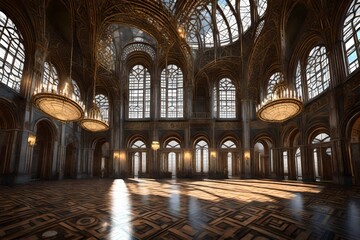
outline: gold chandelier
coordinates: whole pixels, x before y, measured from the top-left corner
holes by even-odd
[[[109,125],[108,124],[103,118],[99,108],[95,102],[95,98],[93,104],[93,105],[89,110],[89,114],[85,113],[85,117],[81,120],[80,124],[84,129],[89,131],[96,132],[105,131],[109,129]]]
[[[97,106],[95,98],[96,77],[97,69],[97,60],[95,63],[93,90],[93,102],[92,106],[89,110],[88,113],[85,113],[85,117],[80,121],[80,124],[85,130],[93,132],[98,132],[105,131],[109,129],[109,125],[107,121],[105,121],[102,115],[99,107]]]
[[[56,119],[62,121],[66,122],[73,121],[78,121],[84,117],[84,106],[81,101],[78,100],[73,94],[69,92],[68,87],[68,83],[66,82],[64,90],[60,90],[59,92],[54,88],[49,88],[43,86],[34,91],[33,99],[37,107],[47,114]]]
[[[263,121],[270,122],[282,122],[294,117],[300,113],[303,108],[303,104],[300,96],[298,96],[297,92],[292,90],[287,89],[283,81],[281,81],[275,85],[273,93],[268,96],[256,107],[257,116]]]
[[[84,105],[73,92],[67,81],[63,90],[58,90],[56,86],[49,82],[47,83],[43,83],[34,91],[33,100],[36,106],[44,112],[50,116],[58,120],[66,122],[73,121],[78,121],[84,117]],[[70,64],[69,81],[71,85],[72,60],[73,50],[73,36],[72,36],[70,60]],[[46,43],[45,32],[45,3],[44,6],[44,38]]]

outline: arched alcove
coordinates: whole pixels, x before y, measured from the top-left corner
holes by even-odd
[[[54,153],[54,147],[55,133],[54,128],[51,123],[47,120],[40,120],[36,125],[36,143],[33,150],[33,157],[31,167],[31,179],[35,180],[42,179],[50,179],[53,177]]]

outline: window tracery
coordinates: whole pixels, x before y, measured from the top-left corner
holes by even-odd
[[[55,68],[52,64],[48,62],[44,62],[44,68],[42,82],[42,87],[48,91],[48,92],[52,90],[57,91],[57,88],[59,83],[58,76],[57,72]]]
[[[82,100],[81,99],[81,94],[80,89],[75,80],[72,79],[73,92],[75,96],[75,99],[78,101]]]
[[[308,99],[311,99],[317,96],[329,87],[330,78],[329,67],[328,59],[326,55],[326,48],[323,46],[315,46],[310,52],[308,57],[306,70]]]
[[[137,149],[135,153],[134,151],[131,155],[132,155],[133,165],[134,176],[138,177],[139,173],[146,173],[147,169],[146,171],[147,166],[146,161],[147,155],[145,151],[144,150],[146,147],[145,143],[141,140],[136,140],[131,146],[132,149]]]
[[[359,66],[360,44],[360,1],[356,0],[353,0],[346,14],[346,15],[343,27],[343,38],[348,74],[350,74],[356,70]]]
[[[207,142],[203,140],[201,140],[196,143],[196,165],[195,169],[197,173],[207,173],[209,169],[209,151]]]
[[[121,58],[121,60],[125,60],[130,53],[137,52],[144,52],[148,54],[151,58],[153,60],[155,60],[155,56],[156,54],[154,49],[149,45],[145,43],[141,43],[137,42],[128,45],[124,47],[123,52]]]
[[[151,95],[150,97],[151,89],[151,78],[148,69],[141,65],[135,65],[131,70],[129,76],[129,87],[128,85],[129,93],[129,110],[128,114],[129,118],[139,119],[140,118],[150,118],[150,105]]]
[[[263,16],[267,7],[267,0],[258,0],[254,3],[253,0],[218,0],[200,6],[193,12],[187,25],[187,42],[191,48],[195,49],[215,47],[215,45],[223,46],[235,42],[239,37],[240,33],[245,33],[255,21],[252,17],[252,8],[257,8],[259,19]],[[240,17],[240,22],[236,19]]]
[[[177,66],[172,64],[167,66],[161,73],[161,118],[183,118],[183,74],[181,69]]]
[[[25,56],[25,50],[23,44],[23,39],[19,31],[14,23],[4,13],[0,11],[0,81],[11,88],[20,93],[20,88]]]
[[[236,90],[234,85],[231,80],[227,78],[222,78],[218,83],[214,90],[214,105],[217,111],[217,117],[222,118],[235,118],[236,116]]]
[[[299,60],[297,66],[295,76],[296,89],[298,96],[302,97],[302,84],[301,71],[301,67],[300,62]]]
[[[267,89],[267,95],[269,95],[273,93],[275,87],[283,78],[283,74],[281,72],[277,72],[273,74],[270,78],[268,82]]]
[[[109,122],[109,103],[108,99],[105,95],[101,94],[97,94],[95,97],[95,102],[99,108],[103,118],[106,122]]]

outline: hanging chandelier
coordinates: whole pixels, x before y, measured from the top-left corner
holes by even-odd
[[[78,121],[84,117],[84,105],[73,92],[68,82],[66,82],[63,90],[58,90],[56,86],[50,83],[51,82],[45,83],[44,82],[34,91],[33,100],[35,105],[45,113],[54,118],[61,121],[67,122],[74,121]],[[72,41],[71,43],[70,66],[69,81],[71,85],[72,60],[73,50],[73,34],[71,37]],[[45,18],[46,20],[45,11],[45,3],[44,6],[44,40],[45,38]]]
[[[90,131],[95,132],[105,131],[109,129],[109,125],[108,124],[103,118],[99,108],[95,102],[95,100],[94,99],[93,105],[89,110],[88,114],[86,113],[85,112],[85,117],[80,121],[80,125],[86,130]]]
[[[49,86],[44,86],[40,87],[34,92],[33,99],[37,107],[50,116],[58,120],[66,122],[74,121],[78,121],[84,117],[84,107],[83,103],[76,98],[73,93],[70,93],[67,82],[64,89],[58,92],[55,88],[49,88]]]
[[[292,90],[287,89],[283,81],[275,85],[273,93],[266,97],[256,108],[257,115],[262,121],[271,122],[283,122],[292,118],[299,114],[303,108],[303,104],[300,96],[298,96],[297,92]]]
[[[93,49],[91,61],[92,59],[94,67],[93,80],[93,102],[92,106],[85,115],[85,116],[80,122],[81,127],[88,131],[94,132],[98,132],[105,131],[109,129],[109,125],[107,121],[105,121],[100,110],[100,109],[96,103],[95,95],[96,89],[97,70],[99,62],[98,58],[99,56],[98,51],[101,44],[101,38],[99,41],[98,35],[100,31],[100,27],[99,23],[101,24],[100,20],[95,18],[94,21],[92,34],[90,34],[90,41],[93,45]],[[95,13],[99,10],[97,8],[89,9],[94,12],[90,15],[99,16]]]

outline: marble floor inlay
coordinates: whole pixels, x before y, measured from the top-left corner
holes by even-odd
[[[234,179],[226,180],[164,180],[142,179],[115,180],[109,179],[92,179],[86,180],[40,181],[24,185],[10,186],[0,186],[0,239],[247,239],[360,239],[360,187],[349,187],[326,184],[309,184],[289,181],[245,180]]]

